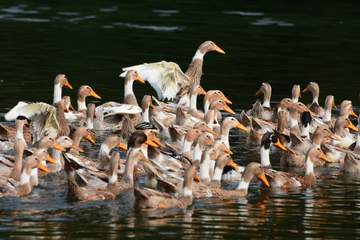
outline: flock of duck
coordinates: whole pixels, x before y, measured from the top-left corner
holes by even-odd
[[[41,102],[34,103],[21,101],[4,116],[7,121],[15,121],[15,128],[5,124],[0,124],[0,148],[4,151],[13,151],[12,155],[0,154],[0,197],[7,196],[21,197],[30,194],[32,187],[38,185],[38,179],[64,171],[67,177],[67,199],[75,201],[114,199],[123,189],[133,188],[136,208],[166,208],[175,207],[186,208],[194,199],[208,197],[218,198],[247,197],[249,182],[260,180],[264,186],[282,188],[309,187],[317,183],[313,168],[331,162],[339,164],[341,172],[360,172],[360,137],[350,133],[358,131],[348,118],[358,118],[353,110],[351,101],[345,100],[341,103],[338,118],[331,114],[332,108],[336,108],[333,96],[327,96],[324,108],[318,104],[319,85],[311,81],[303,92],[312,92],[313,102],[307,106],[298,101],[301,93],[300,85],[293,86],[292,98],[284,98],[274,109],[270,108],[271,85],[263,82],[256,95],[264,94],[263,104],[257,99],[251,110],[241,112],[241,123],[234,117],[222,118],[221,111],[235,114],[227,104],[232,104],[219,89],[206,91],[200,86],[204,54],[211,51],[226,53],[210,40],[199,46],[187,71],[183,73],[176,63],[164,61],[125,68],[120,76],[125,78],[123,103],[108,102],[96,107],[93,103],[86,105],[86,96],[101,99],[89,85],[80,86],[77,95],[77,111],[72,107],[70,96],[62,96],[62,87],[72,89],[65,74],[56,75],[54,86],[54,97],[52,105]],[[229,142],[229,130],[235,127],[248,134],[248,144],[260,146],[260,163],[253,162],[244,167],[236,165],[231,157],[232,152]],[[305,166],[305,176],[272,170],[270,159],[271,145],[283,152],[279,164],[289,166]],[[113,133],[102,142],[97,160],[89,158],[82,154],[81,144],[85,142],[96,143],[98,132],[106,130]],[[144,83],[145,79],[157,91],[158,99],[149,95],[144,95],[140,108],[133,91],[133,81]],[[235,190],[224,190],[221,182],[240,182]],[[204,94],[204,111],[197,110],[197,97]],[[139,175],[145,175],[145,187],[136,182]],[[126,149],[126,153],[121,160],[120,153],[115,148]],[[173,100],[166,103],[160,100]]]

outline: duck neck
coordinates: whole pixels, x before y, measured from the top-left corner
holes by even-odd
[[[318,92],[314,92],[312,93],[313,95],[313,99],[312,103],[317,103],[318,105],[318,101],[319,93]]]
[[[197,110],[197,94],[192,94],[190,98],[190,105],[188,113],[192,110],[198,111]]]
[[[360,146],[360,135],[358,132],[356,140],[356,146]]]
[[[54,86],[54,93],[53,104],[58,103],[62,100],[62,87],[61,89],[60,83],[55,85]]]
[[[56,163],[57,168],[62,167],[61,160],[61,151],[56,149],[52,149],[52,156],[51,156],[52,158]]]
[[[306,162],[305,176],[312,175],[310,174],[314,175],[314,171],[313,170],[314,168],[313,163],[309,157],[307,157],[305,162]]]
[[[87,116],[86,125],[89,129],[94,129],[94,127],[93,122],[94,124],[93,116]]]
[[[296,117],[294,119],[292,115],[290,115],[290,129],[296,126],[298,126],[298,121]]]
[[[22,160],[24,148],[24,144],[22,140],[16,138],[14,146],[15,154],[15,160],[13,169],[10,175],[10,177],[11,177],[17,180],[20,180],[21,170],[22,164]]]
[[[228,149],[230,149],[229,140],[229,134],[230,128],[224,124],[221,125],[220,134],[220,138],[225,144]]]
[[[204,99],[204,117],[206,115],[209,109],[210,103],[207,99],[206,102]]]
[[[202,163],[201,162],[199,176],[202,181],[206,183],[210,181],[210,177],[209,173],[210,167],[210,161],[211,161],[208,156],[207,156]]]
[[[265,168],[267,168],[271,167],[270,159],[269,155],[270,151],[270,147],[269,149],[267,149],[263,146],[261,146],[260,150],[261,166]]]
[[[299,102],[298,101],[298,97],[292,97],[292,101],[295,103]]]
[[[303,125],[302,131],[300,136],[302,137],[310,140],[309,131],[310,133],[310,125],[309,123],[305,125]]]
[[[28,184],[30,185],[30,174],[28,173],[27,172],[25,168],[23,168],[21,174],[20,178],[20,182],[19,185],[23,185]]]
[[[82,111],[87,109],[85,99],[85,97],[83,101],[79,99],[77,100],[78,110],[78,111]]]
[[[190,142],[185,139],[184,142],[182,152],[182,154],[188,152],[192,151],[191,150],[191,146],[192,142]]]
[[[133,81],[131,80],[127,81],[126,80],[124,87],[124,99],[129,95],[134,94],[133,89]]]
[[[270,108],[270,103],[271,93],[271,89],[268,89],[270,90],[264,92],[264,98],[262,106],[265,107]]]
[[[332,109],[331,108],[329,109],[325,109],[324,117],[323,121],[326,122],[330,122],[331,120],[331,113]]]
[[[220,168],[216,166],[214,172],[214,174],[212,178],[212,181],[221,181],[221,180],[223,169]]]
[[[202,153],[203,147],[199,145],[201,144],[196,144],[196,146],[194,148],[193,152],[193,156],[192,163],[196,163],[194,162],[199,161],[200,164],[200,161]]]
[[[138,160],[133,159],[135,158],[129,157],[128,158],[126,162],[124,175],[123,180],[127,183],[133,186],[134,181],[133,176],[135,164],[137,164]]]
[[[147,123],[151,122],[149,120],[149,107],[148,107],[144,109],[143,108],[142,117],[142,122],[149,122]]]
[[[198,50],[197,50],[193,58],[192,57],[192,61],[196,61],[194,60],[198,59],[200,60],[203,61],[204,55],[205,54],[203,54]]]

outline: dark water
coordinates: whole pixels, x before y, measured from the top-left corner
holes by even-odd
[[[290,97],[292,86],[299,83],[303,90],[309,81],[316,81],[320,86],[320,104],[330,94],[334,95],[337,106],[345,99],[352,100],[358,112],[360,37],[360,6],[358,2],[343,1],[289,2],[258,1],[249,3],[234,1],[172,1],[133,1],[125,4],[114,1],[63,1],[51,4],[45,1],[0,2],[0,121],[4,121],[3,115],[20,100],[52,102],[53,82],[57,73],[65,73],[75,90],[64,90],[62,95],[70,95],[75,103],[77,88],[87,83],[102,97],[101,101],[87,100],[99,104],[110,100],[123,102],[123,79],[118,77],[122,67],[163,60],[176,62],[185,71],[198,46],[206,40],[212,40],[225,51],[226,56],[212,51],[205,56],[202,84],[205,90],[221,89],[233,102],[232,108],[239,114],[242,109],[248,109],[255,100],[255,93],[263,82],[269,82],[273,86],[272,104],[286,97]],[[62,174],[45,178],[30,196],[18,199],[10,198],[0,198],[0,238],[105,238],[129,237],[134,238],[259,238],[359,238],[360,203],[359,198],[360,181],[357,175],[343,175],[338,173],[338,165],[316,169],[318,184],[313,188],[288,191],[261,188],[255,183],[250,186],[249,195],[246,199],[225,200],[207,199],[197,201],[185,211],[176,209],[142,212],[134,210],[132,190],[122,192],[116,201],[72,203],[65,200],[66,185]],[[252,161],[259,161],[258,149],[246,146],[246,136],[239,136],[237,131],[232,131],[231,142],[235,162],[245,165]],[[145,94],[156,94],[148,84],[134,83],[134,90],[139,100]],[[96,145],[82,145],[88,157],[96,158],[103,135]],[[270,155],[274,167],[279,165],[279,153],[275,152]],[[302,102],[307,103],[313,99],[310,94],[303,94]],[[288,169],[299,174],[305,173],[303,168]]]

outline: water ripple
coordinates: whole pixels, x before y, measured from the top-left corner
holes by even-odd
[[[227,14],[232,14],[246,16],[262,16],[265,14],[261,12],[251,12],[235,11],[225,11],[222,13]]]
[[[143,26],[135,24],[125,23],[113,23],[113,25],[124,26],[131,28],[142,29],[157,31],[170,32],[177,31],[181,31],[185,29],[186,27],[183,26],[177,27],[178,26],[174,27],[156,26]]]

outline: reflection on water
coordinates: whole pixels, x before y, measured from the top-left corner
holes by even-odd
[[[208,53],[204,59],[202,85],[205,90],[220,89],[234,103],[232,107],[239,119],[241,110],[248,109],[255,100],[255,94],[262,82],[269,82],[273,87],[272,107],[285,97],[289,97],[293,84],[301,84],[302,89],[311,81],[319,82],[321,106],[328,94],[334,95],[338,106],[344,98],[351,100],[358,106],[358,90],[355,84],[360,76],[358,42],[360,35],[359,5],[339,2],[315,2],[304,5],[300,2],[284,3],[262,1],[254,3],[209,1],[205,4],[192,1],[180,2],[159,2],[152,4],[144,1],[128,3],[89,1],[86,5],[73,1],[58,3],[0,4],[1,57],[0,62],[0,121],[4,121],[3,115],[20,100],[52,102],[54,77],[59,73],[65,73],[74,89],[88,83],[101,97],[101,101],[86,100],[98,104],[111,100],[121,102],[123,98],[123,79],[118,77],[122,67],[164,60],[177,62],[182,69],[186,70],[198,46],[206,40],[214,40],[227,54]],[[69,237],[118,239],[123,237],[136,238],[244,238],[356,238],[359,233],[360,203],[359,198],[360,180],[358,175],[343,175],[338,172],[339,165],[315,169],[318,185],[314,188],[289,190],[259,188],[258,183],[251,183],[247,199],[199,199],[185,211],[179,209],[147,211],[138,211],[133,208],[133,194],[131,189],[123,192],[114,201],[74,203],[65,200],[66,186],[63,174],[51,175],[41,180],[30,196],[22,198],[0,198],[0,234],[1,238],[20,237],[37,239],[41,237],[58,238]],[[236,162],[241,165],[260,160],[258,148],[246,146],[247,135],[231,130],[230,141]],[[96,159],[102,141],[110,133],[100,132],[100,138],[95,145],[85,143],[82,147],[90,158]],[[270,157],[275,170],[284,170],[304,175],[304,168],[279,168],[280,152],[273,151]],[[139,100],[145,94],[156,94],[148,84],[134,86],[134,91]],[[74,104],[77,91],[64,90],[63,95],[70,95]],[[305,104],[312,100],[311,94],[303,94],[301,99]],[[227,189],[235,188],[236,183],[224,185]]]

